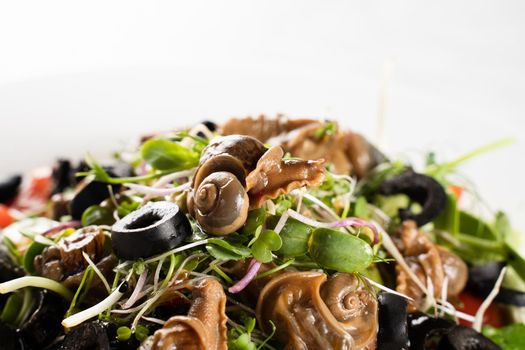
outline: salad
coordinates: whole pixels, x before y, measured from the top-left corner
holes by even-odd
[[[506,144],[506,140],[480,148],[453,160],[443,160],[429,152],[422,168],[388,157],[358,133],[341,129],[336,122],[312,119],[292,119],[279,115],[228,119],[226,123],[203,122],[191,128],[142,136],[136,148],[115,152],[111,160],[103,163],[88,154],[83,161],[60,159],[51,168],[11,177],[0,183],[0,349],[140,349],[144,350],[195,349],[217,350],[300,349],[525,349],[525,260],[518,250],[517,235],[503,211],[482,216],[477,210],[483,203],[472,185],[458,174],[458,166],[474,156]]]

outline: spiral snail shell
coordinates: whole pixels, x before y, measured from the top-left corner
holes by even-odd
[[[217,235],[224,235],[232,233],[241,227],[246,220],[249,207],[249,199],[246,188],[246,175],[255,168],[259,159],[267,151],[263,144],[251,136],[231,135],[214,139],[203,151],[199,167],[193,179],[192,190],[188,198],[188,207],[190,213],[207,233]]]
[[[377,302],[374,294],[370,293],[359,281],[354,275],[346,273],[336,273],[329,278],[321,287],[321,296],[333,315],[337,320],[353,338],[357,349],[361,349],[373,342],[376,336],[377,328]]]

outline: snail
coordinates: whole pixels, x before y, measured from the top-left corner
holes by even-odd
[[[208,277],[200,280],[192,289],[192,293],[193,301],[187,316],[179,315],[173,316],[166,322],[162,328],[158,330],[141,345],[140,350],[170,350],[185,349],[218,350],[227,350],[227,317],[225,312],[226,298],[222,285],[216,279]]]
[[[343,273],[336,273],[329,278],[321,287],[321,296],[333,315],[343,326],[348,333],[353,336],[355,348],[360,349],[374,343],[377,331],[377,301],[374,294],[370,293],[364,285],[360,284],[358,279],[353,274]]]
[[[320,290],[327,277],[324,273],[320,272],[308,271],[310,272],[286,272],[270,280],[259,294],[256,310],[257,321],[265,332],[271,333],[270,321],[275,324],[275,338],[281,342],[284,348],[292,350],[324,349],[328,350],[343,349],[347,350],[356,349],[352,335],[348,333],[343,325],[334,316],[321,297]]]
[[[247,136],[231,135],[213,140],[203,151],[199,166],[193,180],[192,189],[188,197],[188,208],[190,213],[207,233],[218,235],[228,234],[240,228],[246,220],[249,207],[249,201],[245,181],[247,174],[255,168],[258,160],[265,153],[266,149],[263,144],[254,138]]]
[[[191,190],[188,196],[187,202],[189,213],[194,217],[205,232],[215,235],[225,235],[234,232],[243,226],[247,218],[248,210],[260,208],[267,199],[272,199],[303,186],[319,186],[324,179],[323,160],[312,161],[298,160],[283,160],[284,152],[280,146],[275,146],[268,149],[259,141],[252,137],[241,135],[230,135],[214,139],[203,151],[199,166],[194,177]]]

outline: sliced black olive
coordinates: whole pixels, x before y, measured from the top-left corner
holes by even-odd
[[[213,132],[217,130],[217,124],[211,121],[207,120],[203,121],[202,124],[206,126],[206,128],[212,132]],[[206,138],[206,135],[202,132],[198,131],[197,136],[204,138]]]
[[[106,331],[106,327],[102,322],[96,321],[83,323],[67,333],[59,349],[62,350],[89,350],[93,349],[106,350],[110,350],[110,342]]]
[[[62,331],[62,327],[61,322],[67,309],[68,305],[62,298],[57,295],[46,290],[39,290],[35,293],[37,302],[35,311],[31,315],[27,321],[18,329],[19,333],[30,346],[35,349],[43,348],[52,342]]]
[[[88,178],[84,178],[77,187],[75,195],[71,201],[70,206],[71,216],[76,220],[80,220],[84,211],[89,207],[93,205],[99,204],[110,196],[108,186],[111,186],[114,193],[118,192],[121,186],[122,185],[110,185],[106,183],[92,180]],[[104,168],[109,175],[113,177],[127,177],[132,175],[132,169],[129,164],[122,162],[118,162],[113,165],[105,167]]]
[[[17,194],[22,181],[22,176],[18,175],[14,175],[0,181],[0,203],[7,203],[14,199]]]
[[[217,124],[212,121],[206,120],[202,122],[209,130],[213,132],[217,130]]]
[[[501,271],[506,264],[503,262],[492,262],[484,265],[474,266],[469,268],[469,275],[467,285],[467,289],[474,294],[484,298],[487,297],[493,288]],[[525,306],[525,293],[517,290],[502,287],[499,292],[495,300],[496,301],[501,303],[519,306]]]
[[[437,350],[501,350],[501,348],[480,333],[469,327],[457,325],[450,329],[442,338],[438,345]]]
[[[447,330],[456,325],[454,322],[450,320],[442,318],[435,318],[423,313],[418,312],[408,315],[408,334],[410,342],[410,350],[424,350],[430,348],[428,343],[432,342],[433,338],[437,337],[441,338],[441,336],[447,332]]]
[[[185,215],[176,204],[165,201],[153,202],[131,213],[114,224],[112,228],[112,244],[114,252],[119,258],[133,260],[140,258],[144,258],[167,251],[176,247],[182,243],[191,233],[191,226],[189,221]]]
[[[446,203],[446,193],[443,187],[434,178],[421,174],[417,173],[412,170],[408,170],[401,174],[387,180],[382,183],[379,188],[379,193],[383,195],[405,194],[413,201],[419,203],[422,207],[421,212],[416,214],[409,209],[399,209],[399,215],[402,220],[414,220],[418,226],[422,226],[435,218],[444,210]]]
[[[378,294],[378,315],[379,329],[377,337],[377,350],[402,350],[409,349],[409,343],[407,327],[407,300],[404,298],[395,294],[384,292]]]

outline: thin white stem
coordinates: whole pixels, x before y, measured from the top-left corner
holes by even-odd
[[[163,258],[158,262],[157,267],[154,276],[154,281],[153,290],[156,291],[157,291],[160,274],[162,267],[163,264],[166,258]]]
[[[86,252],[82,252],[84,258],[88,263],[100,279],[105,287],[109,295],[111,292],[111,288],[107,280],[98,267],[94,263]]]
[[[415,274],[410,268],[399,251],[390,237],[384,230],[381,226],[374,222],[380,231],[383,246],[387,251],[397,262],[400,266],[424,293],[428,294],[427,289],[424,284]]]
[[[87,320],[96,316],[112,306],[119,301],[126,291],[120,289],[126,289],[122,286],[128,282],[123,282],[120,286],[115,289],[109,296],[99,303],[91,307],[73,315],[67,318],[62,321],[62,325],[66,328],[71,328]]]
[[[360,276],[365,279],[367,282],[381,290],[385,291],[389,293],[397,295],[411,301],[414,299],[406,295],[391,289],[374,281],[373,280],[368,278],[363,275]]]
[[[445,276],[444,278],[442,287],[441,292],[441,302],[444,306],[447,302],[448,288],[448,283],[449,281],[448,276]],[[441,317],[443,315],[443,311],[441,311],[440,314]]]
[[[320,200],[311,194],[306,193],[305,192],[304,197],[316,204],[323,209],[335,220],[339,220],[341,219],[333,210]]]
[[[483,322],[483,318],[484,314],[490,305],[498,294],[505,274],[507,270],[507,267],[504,267],[501,271],[497,279],[493,288],[487,297],[480,306],[478,310],[475,315],[475,319],[472,326],[476,331],[480,332]]]
[[[166,322],[166,321],[157,318],[142,316],[142,319],[146,320],[146,321],[158,324],[163,326]]]
[[[289,216],[288,212],[285,212],[281,217],[278,222],[274,230],[275,232],[279,234],[281,232],[285,225],[287,220],[288,220]]]

